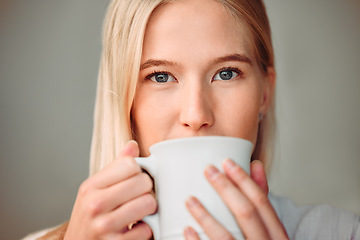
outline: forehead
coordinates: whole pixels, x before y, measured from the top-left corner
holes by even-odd
[[[149,20],[145,34],[143,55],[153,55],[160,51],[161,52],[171,54],[174,47],[196,54],[204,54],[207,56],[213,55],[217,57],[220,54],[231,54],[235,53],[246,54],[249,58],[253,58],[253,54],[250,34],[245,24],[239,20],[235,20],[228,10],[217,1],[213,0],[177,0],[158,7],[152,14]]]

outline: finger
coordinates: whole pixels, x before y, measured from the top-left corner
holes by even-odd
[[[96,191],[92,200],[91,207],[92,213],[95,215],[102,212],[107,212],[113,210],[123,204],[129,201],[147,193],[151,192],[153,186],[153,182],[148,175],[144,173],[141,173],[114,185],[110,186],[110,187],[100,191],[102,191],[101,196],[99,191]]]
[[[101,230],[105,229],[104,232],[118,231],[122,229],[132,223],[137,222],[144,218],[145,216],[153,214],[157,208],[157,204],[155,198],[150,194],[146,194],[124,204],[115,210],[107,214],[101,215],[96,221],[96,227],[100,228]]]
[[[139,156],[139,149],[138,144],[135,140],[131,140],[126,144],[120,153],[118,157],[122,157],[126,156],[137,157]]]
[[[244,237],[251,239],[268,239],[268,235],[267,230],[256,208],[250,200],[232,183],[230,179],[213,166],[208,166],[205,171],[205,175],[207,179],[214,188],[219,194],[225,203],[233,214],[237,222],[243,233]]]
[[[266,226],[267,229],[272,239],[287,239],[287,235],[285,230],[277,215],[270,202],[267,195],[250,177],[241,167],[237,166],[234,162],[228,159],[224,162],[223,166],[227,176],[234,182],[254,205],[260,215],[262,220]]]
[[[139,152],[139,147],[135,141],[130,141],[125,147],[123,151],[119,155],[114,162],[111,163],[102,170],[92,177],[91,183],[97,188],[105,188],[110,186],[116,183],[124,180],[141,172],[141,168],[139,166],[136,162],[134,158],[138,156]]]
[[[265,193],[267,195],[269,191],[266,174],[264,167],[262,162],[258,160],[255,160],[251,162],[250,167],[250,175],[251,177]]]
[[[122,234],[121,238],[119,237],[118,239],[125,239],[123,240],[132,239],[140,239],[138,240],[146,239],[146,240],[151,238],[152,236],[152,231],[149,225],[148,225],[144,223],[137,223],[132,229],[127,231],[123,234]]]
[[[200,239],[196,232],[193,228],[189,226],[190,227],[186,227],[184,230],[184,234],[185,240],[200,240]]]
[[[190,197],[186,202],[186,206],[189,211],[202,228],[206,234],[210,239],[233,239],[233,238],[229,232],[209,213],[199,201],[199,200],[194,197]],[[191,230],[188,230],[190,235],[193,236],[194,237],[190,239],[196,239],[193,234],[191,235]]]

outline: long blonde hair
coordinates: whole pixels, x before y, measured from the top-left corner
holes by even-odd
[[[103,49],[100,63],[94,119],[94,127],[91,150],[90,163],[90,175],[94,174],[113,161],[126,143],[132,139],[131,109],[138,79],[144,35],[148,20],[155,8],[175,0],[112,0],[108,8],[104,23],[103,36]],[[254,46],[256,59],[266,75],[266,68],[274,66],[274,58],[269,24],[264,5],[261,0],[215,0],[222,4],[236,19],[245,23],[250,30]],[[259,125],[259,132],[253,158],[259,159],[265,162],[269,162],[269,158],[272,147],[270,145],[273,134],[272,130],[274,125],[273,108],[272,106]]]

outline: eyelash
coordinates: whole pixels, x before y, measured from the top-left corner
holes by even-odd
[[[145,77],[145,79],[149,80],[154,76],[160,74],[167,74],[171,76],[176,80],[176,79],[170,72],[164,71],[160,71],[154,70],[154,71]]]
[[[223,71],[233,71],[237,73],[238,75],[238,77],[242,77],[243,73],[239,68],[233,67],[223,67],[216,72],[212,78],[212,80],[213,80],[215,76],[219,73]],[[154,76],[160,74],[167,74],[171,76],[176,80],[177,80],[170,72],[166,71],[160,71],[154,70],[154,71],[145,77],[145,79],[149,80]]]
[[[239,75],[236,77],[242,77],[243,75],[243,73],[239,68],[235,67],[225,67],[220,69],[214,74],[213,78],[212,76],[212,81],[216,75],[223,71],[233,71]]]

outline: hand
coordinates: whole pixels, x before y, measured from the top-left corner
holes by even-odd
[[[205,171],[205,175],[207,179],[221,197],[233,214],[243,234],[245,239],[275,239],[279,240],[284,239],[288,239],[285,229],[277,216],[268,198],[268,187],[265,172],[261,161],[253,161],[251,164],[251,177],[240,167],[236,165],[232,160],[228,159],[222,164],[225,174],[221,172],[213,166],[209,166]],[[210,239],[234,239],[224,226],[215,220],[196,198],[192,197],[187,200],[186,204],[188,209]],[[193,228],[189,227],[184,230],[184,235],[187,240],[198,240],[199,238],[197,234]]]
[[[65,236],[64,240],[119,239],[150,239],[152,235],[152,231],[148,225],[144,223],[136,224],[130,231],[127,227],[132,223],[137,222],[146,216],[155,212],[157,207],[155,199],[151,193],[153,186],[152,181],[148,175],[143,173],[134,158],[139,155],[139,149],[136,141],[130,141],[124,148],[115,161],[93,176],[86,180],[81,184]]]

